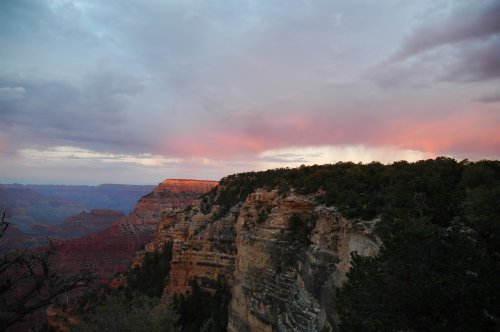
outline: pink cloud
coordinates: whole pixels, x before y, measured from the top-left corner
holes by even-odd
[[[460,153],[460,156],[474,156],[481,155],[497,157],[500,150],[500,136],[498,114],[486,111],[467,110],[446,115],[440,112],[426,118],[414,116],[408,113],[391,116],[379,116],[363,114],[337,115],[318,117],[313,114],[291,114],[280,117],[249,117],[244,119],[244,123],[209,125],[199,128],[194,128],[189,136],[185,134],[166,136],[157,149],[162,153],[170,156],[185,157],[202,157],[231,159],[244,156],[253,156],[267,150],[283,148],[292,146],[331,145],[363,144],[367,146],[393,146],[427,152],[430,156]]]
[[[456,114],[452,116],[416,120],[414,119],[407,119],[396,121],[390,121],[385,124],[383,131],[379,132],[380,136],[376,139],[375,143],[384,144],[391,144],[406,148],[415,149],[431,153],[435,155],[450,153],[459,153],[465,155],[483,155],[498,156],[500,149],[500,133],[496,114],[478,111],[473,113],[466,113]]]

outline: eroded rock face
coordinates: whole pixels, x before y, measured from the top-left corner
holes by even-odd
[[[338,320],[334,300],[335,287],[341,285],[350,266],[350,254],[355,251],[362,255],[372,255],[377,254],[380,242],[371,232],[376,221],[353,221],[345,219],[335,209],[317,205],[313,198],[293,194],[281,198],[276,191],[258,191],[248,196],[245,201],[234,207],[222,218],[216,217],[219,206],[214,206],[208,214],[203,214],[199,200],[186,210],[172,209],[164,213],[152,242],[146,245],[146,251],[158,250],[167,241],[173,241],[173,255],[170,274],[167,279],[166,292],[171,295],[190,291],[189,280],[196,280],[203,290],[214,294],[218,283],[223,282],[231,289],[232,297],[229,307],[229,331],[319,331],[324,327],[335,329]]]
[[[123,213],[117,211],[107,210],[93,210],[90,212],[82,212],[73,216],[67,217],[61,225],[57,224],[41,222],[36,222],[32,224],[29,234],[12,226],[8,228],[5,235],[0,243],[0,253],[12,250],[46,245],[49,239],[53,240],[60,239],[72,239],[88,235],[103,230],[110,226],[115,222],[126,217]]]
[[[223,218],[215,220],[213,212],[206,214],[202,214],[199,202],[195,202],[190,208],[185,210],[175,209],[168,210],[163,213],[162,219],[152,242],[146,245],[146,251],[161,250],[161,246],[167,242],[173,242],[171,268],[166,285],[167,294],[184,293],[190,291],[189,281],[195,279],[203,291],[214,294],[218,285],[232,286],[235,257],[236,257],[235,228],[236,217],[234,212],[228,214]],[[141,256],[140,252],[135,263],[140,263]]]
[[[158,225],[162,212],[168,209],[174,209],[178,208],[182,209],[191,204],[202,194],[208,191],[219,183],[215,181],[193,180],[166,179],[152,192],[139,200],[136,207],[127,218],[120,225],[120,231],[123,235],[148,233],[151,238]]]
[[[106,229],[119,220],[125,218],[124,214],[118,211],[99,209],[95,209],[89,212],[84,211],[76,215],[66,218],[62,224],[56,228],[54,233],[64,239],[68,239],[80,237],[94,233]],[[42,234],[43,230],[41,230],[36,234]],[[56,237],[48,233],[47,236]],[[50,233],[50,228],[46,231]]]
[[[141,198],[129,216],[118,221],[103,231],[77,239],[58,242],[60,248],[56,263],[61,265],[62,269],[69,272],[77,272],[84,269],[90,269],[96,272],[102,281],[108,280],[114,273],[125,270],[129,265],[136,252],[142,249],[150,240],[158,226],[163,210],[183,208],[195,201],[199,196],[212,188],[218,182],[210,181],[186,180],[165,180],[153,192]]]
[[[238,253],[234,275],[234,283],[229,311],[229,331],[318,331],[325,326],[335,328],[338,319],[335,310],[334,300],[335,286],[342,283],[349,268],[350,254],[355,251],[362,255],[375,255],[379,246],[377,238],[370,233],[374,222],[350,221],[346,220],[334,209],[316,205],[307,197],[293,195],[282,199],[274,192],[263,192],[250,195],[241,208],[239,217],[236,224],[236,249]]]

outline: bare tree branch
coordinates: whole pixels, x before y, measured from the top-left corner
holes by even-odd
[[[55,302],[61,295],[78,288],[89,286],[95,277],[92,273],[86,272],[75,274],[66,274],[59,270],[54,263],[58,247],[50,241],[48,246],[31,250],[20,250],[8,253],[0,257],[0,332],[17,323],[23,321],[26,316]],[[0,209],[0,241],[10,224],[3,209]]]
[[[6,212],[1,208],[0,209],[0,238],[4,236],[3,235],[9,226],[10,224],[7,220]]]

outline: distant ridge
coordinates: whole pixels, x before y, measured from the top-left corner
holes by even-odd
[[[194,202],[198,197],[218,184],[218,181],[167,179],[159,184],[153,191],[139,199],[134,209],[127,217],[123,218],[104,230],[94,234],[80,238],[60,242],[61,247],[58,257],[58,262],[63,270],[69,273],[76,272],[86,268],[92,268],[99,276],[101,281],[105,281],[114,274],[126,269],[137,251],[143,248],[145,244],[149,242],[157,228],[162,214],[166,209],[182,209]]]

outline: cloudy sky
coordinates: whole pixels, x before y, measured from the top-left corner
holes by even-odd
[[[217,179],[228,174],[242,171],[352,160],[356,162],[414,160],[444,155],[462,159],[500,158],[500,1],[496,0],[189,0],[113,0],[99,1],[39,0],[1,0],[0,5],[0,182],[88,184],[109,183],[157,183],[166,178],[194,178]]]

